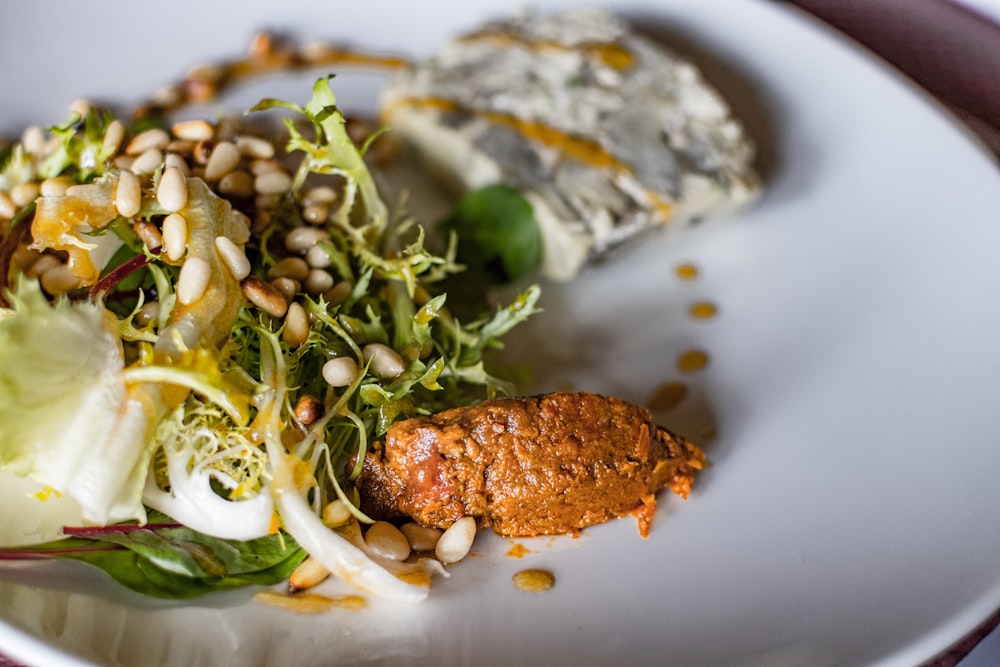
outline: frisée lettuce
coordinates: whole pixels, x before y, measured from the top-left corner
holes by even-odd
[[[10,258],[33,253],[63,258],[76,283],[64,296],[43,293],[26,264],[3,276],[9,308],[0,309],[0,469],[34,480],[39,486],[37,514],[45,514],[45,495],[70,497],[80,505],[84,523],[138,536],[149,512],[206,538],[247,543],[283,535],[343,579],[373,594],[410,601],[423,599],[437,562],[388,563],[369,551],[362,541],[328,528],[320,518],[324,507],[334,499],[347,504],[357,521],[365,522],[353,484],[367,448],[396,420],[465,405],[511,389],[488,370],[485,356],[511,328],[535,312],[540,290],[532,285],[508,305],[465,322],[451,315],[441,284],[465,269],[455,262],[455,239],[440,256],[425,248],[425,228],[384,202],[363,153],[351,139],[327,77],[318,81],[306,106],[268,99],[255,108],[290,110],[297,117],[285,120],[289,161],[293,163],[290,189],[269,199],[234,196],[196,172],[187,177],[180,211],[166,210],[156,192],[167,165],[145,174],[137,212],[123,216],[119,188],[126,176],[104,138],[113,120],[96,113],[52,131],[62,145],[47,157],[20,153],[3,179],[24,181],[44,165],[47,175],[74,179],[79,186],[38,199],[27,241],[20,226],[9,226],[0,255]],[[303,231],[316,237],[310,264],[334,287],[314,290],[289,279],[284,293],[272,285],[279,266],[302,259],[285,239]],[[338,191],[337,203],[323,220],[303,223],[306,191],[319,185]],[[186,234],[181,258],[152,242],[170,214],[184,217]],[[86,559],[139,590],[149,582],[115,570],[133,562],[117,545],[114,556]],[[170,567],[156,574],[156,594],[188,596],[190,582],[165,583]],[[323,372],[328,361],[344,359],[357,371],[346,381],[329,381]],[[76,547],[46,548],[25,549],[26,557],[81,557]],[[206,285],[192,297],[189,264],[197,264]],[[233,269],[233,247],[249,261],[250,273]],[[18,549],[5,549],[0,556],[15,559]],[[390,354],[389,372],[377,357]],[[313,406],[308,418],[299,406]],[[274,562],[291,563],[286,553]],[[204,576],[194,569],[182,576]]]

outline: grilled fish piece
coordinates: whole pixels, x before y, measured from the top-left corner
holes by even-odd
[[[727,103],[692,64],[632,30],[626,23],[603,9],[579,8],[552,15],[525,14],[486,25],[481,30],[455,39],[433,57],[400,72],[385,89],[382,100],[382,119],[409,142],[431,167],[462,192],[499,182],[521,190],[532,205],[545,242],[542,272],[552,279],[569,280],[587,263],[605,256],[611,249],[649,229],[666,225],[676,226],[743,207],[758,194],[761,185],[753,166],[755,146]]]
[[[357,485],[362,498],[362,510],[376,518],[395,520],[410,517],[423,525],[446,528],[463,516],[474,516],[501,535],[514,537],[574,533],[585,527],[631,513],[637,516],[641,536],[647,537],[655,509],[655,493],[665,486],[685,499],[706,458],[697,446],[654,425],[647,410],[618,399],[587,393],[557,393],[528,398],[504,398],[399,422],[390,427],[384,440],[367,453]]]

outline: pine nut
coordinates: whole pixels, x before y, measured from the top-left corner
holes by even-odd
[[[270,194],[266,195],[262,194],[257,194],[254,201],[256,209],[260,210],[275,209],[281,202],[281,195],[276,195]]]
[[[184,306],[192,304],[201,298],[207,289],[211,278],[211,268],[208,262],[200,257],[189,257],[182,265],[176,286],[176,293],[177,301]]]
[[[268,195],[280,195],[288,192],[292,186],[292,179],[290,175],[282,171],[272,171],[257,176],[254,181],[254,188],[257,193]]]
[[[11,260],[14,265],[20,268],[22,272],[27,274],[33,266],[43,255],[26,244],[19,244],[13,254]]]
[[[157,254],[161,252],[163,245],[163,241],[161,233],[158,227],[154,224],[148,221],[142,220],[138,220],[134,223],[133,227],[137,235],[143,242],[151,253]]]
[[[466,516],[456,521],[442,534],[435,547],[435,555],[440,562],[447,564],[457,562],[466,556],[471,549],[476,533],[475,518]]]
[[[121,155],[117,155],[111,160],[114,167],[120,170],[131,170],[135,162],[135,158],[131,156]]]
[[[36,200],[39,195],[39,187],[34,183],[26,182],[15,185],[10,192],[10,196],[14,204],[19,208],[27,206]]]
[[[400,530],[406,537],[413,551],[420,552],[428,552],[433,551],[438,541],[442,534],[442,530],[432,527],[423,526],[414,522],[409,522],[400,526]]]
[[[166,150],[170,153],[174,153],[186,158],[192,154],[195,142],[191,141],[177,139],[170,142],[167,146]]]
[[[68,187],[65,194],[70,197],[81,198],[89,198],[98,196],[102,191],[102,187],[95,183],[91,183],[87,184],[78,184]]]
[[[248,172],[237,169],[225,175],[219,180],[218,187],[219,192],[228,196],[244,198],[254,195],[253,186],[253,178]]]
[[[275,153],[273,144],[266,140],[258,137],[248,136],[238,136],[235,142],[241,153],[253,159],[272,159]]]
[[[320,399],[310,394],[303,394],[297,400],[293,410],[296,419],[303,425],[308,426],[312,424],[324,414],[325,410],[323,403]]]
[[[136,314],[134,318],[137,325],[141,327],[147,326],[158,319],[159,315],[159,301],[151,301],[145,303]]]
[[[165,169],[174,168],[179,170],[185,177],[190,176],[191,171],[187,162],[184,157],[176,152],[169,152],[165,156],[164,163]]]
[[[183,100],[181,92],[177,86],[163,86],[155,90],[150,99],[151,102],[161,107],[168,108],[172,108],[180,104]]]
[[[45,133],[40,127],[32,125],[28,127],[23,131],[20,142],[25,152],[35,155],[41,155],[45,153],[47,141]]]
[[[333,307],[343,304],[350,296],[353,291],[354,287],[353,283],[349,281],[341,281],[332,288],[323,294],[328,306]]]
[[[288,589],[289,593],[293,593],[311,588],[321,583],[329,577],[331,573],[322,563],[310,555],[298,565],[289,577],[288,584]]]
[[[60,262],[56,265],[50,268],[40,275],[40,282],[43,289],[49,294],[54,296],[64,294],[80,286],[80,280],[72,271],[69,266]]]
[[[176,166],[165,169],[160,179],[157,189],[157,200],[164,209],[170,212],[176,212],[181,210],[187,205],[188,195],[186,179],[183,173]]]
[[[13,219],[17,212],[17,206],[16,206],[8,193],[0,191],[0,218]]]
[[[138,156],[152,149],[157,149],[162,151],[170,143],[170,138],[167,132],[160,128],[152,128],[138,134],[132,138],[125,148],[126,155]]]
[[[334,279],[332,275],[326,271],[321,269],[312,269],[306,279],[303,286],[306,292],[311,295],[316,295],[321,294],[331,289],[334,285]]]
[[[258,176],[274,172],[283,172],[283,167],[279,162],[273,159],[255,159],[250,162],[249,168],[251,172],[254,176]]]
[[[49,178],[43,181],[40,185],[40,194],[44,197],[59,197],[65,195],[67,190],[76,182],[68,176],[58,176],[60,177]]]
[[[120,148],[125,136],[125,126],[120,120],[116,119],[108,123],[102,142],[102,150],[110,154],[116,153]]]
[[[326,205],[320,204],[312,204],[304,207],[301,214],[304,221],[310,224],[319,225],[324,224],[329,219],[330,211]]]
[[[347,356],[340,356],[327,361],[322,368],[322,375],[325,381],[332,387],[342,387],[350,385],[357,377],[359,370],[357,362],[351,357]]]
[[[233,242],[231,239],[225,236],[217,236],[214,241],[217,252],[230,273],[235,280],[241,281],[249,275],[251,270],[251,265],[244,250]]]
[[[394,350],[386,345],[379,343],[367,344],[363,349],[363,357],[366,362],[370,362],[370,366],[381,379],[389,379],[397,377],[406,370],[406,366],[401,356]]]
[[[91,109],[91,104],[87,99],[78,98],[71,102],[68,109],[71,114],[75,113],[82,119],[88,115]]]
[[[57,256],[50,254],[43,254],[33,263],[30,269],[26,272],[29,277],[37,278],[52,268],[62,264]]]
[[[365,535],[365,542],[368,548],[378,556],[392,560],[401,561],[405,560],[410,554],[410,544],[402,532],[392,524],[385,521],[377,521],[370,526]]]
[[[300,282],[305,280],[309,273],[309,267],[305,260],[299,257],[285,257],[279,261],[269,269],[268,274],[269,279],[274,279],[282,277],[288,277]]]
[[[296,348],[302,345],[308,337],[309,331],[309,324],[308,317],[304,308],[297,302],[291,302],[288,307],[285,318],[285,324],[282,334],[282,340],[292,348]]]
[[[141,208],[141,187],[139,179],[132,171],[121,171],[119,174],[119,179],[115,189],[114,204],[119,214],[124,217],[131,218],[138,214]]]
[[[291,302],[299,292],[301,287],[299,281],[283,276],[272,281],[271,284],[284,296],[287,301]]]
[[[290,252],[297,253],[301,253],[306,251],[321,241],[326,241],[330,239],[330,233],[325,230],[312,227],[295,227],[285,236],[285,246]]]
[[[195,162],[200,165],[206,165],[210,158],[212,152],[213,144],[211,140],[203,140],[195,143],[195,144],[192,150],[192,157]]]
[[[305,258],[306,263],[312,268],[317,269],[324,269],[332,265],[332,261],[328,253],[320,245],[315,245],[306,251]]]
[[[138,175],[150,174],[160,167],[164,159],[162,151],[157,148],[151,148],[134,159],[129,169]]]
[[[181,259],[186,251],[188,230],[187,229],[187,220],[180,214],[174,213],[169,215],[163,220],[162,227],[162,231],[163,247],[166,252],[168,258],[173,261],[177,261]]]
[[[226,141],[220,141],[212,151],[205,168],[205,179],[211,181],[215,181],[231,172],[239,166],[242,156],[239,149],[233,143]]]
[[[307,206],[324,204],[328,205],[334,203],[338,197],[337,191],[329,186],[316,186],[311,188],[304,194],[303,203]]]
[[[346,503],[339,499],[335,499],[326,505],[322,511],[322,520],[324,524],[331,528],[335,528],[344,525],[351,519],[352,515]]]
[[[244,294],[251,303],[266,313],[276,318],[284,316],[289,303],[278,289],[255,276],[251,275],[245,278],[241,284]]]
[[[212,139],[214,135],[215,129],[211,124],[204,120],[197,119],[179,122],[174,124],[171,129],[174,136],[180,139],[193,142]]]

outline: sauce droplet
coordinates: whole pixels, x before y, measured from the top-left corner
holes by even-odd
[[[675,273],[678,278],[685,281],[690,281],[698,277],[699,272],[696,266],[690,263],[679,264],[675,269]]]
[[[555,582],[555,577],[551,572],[541,569],[526,569],[517,572],[512,576],[512,580],[516,588],[522,592],[531,593],[539,593],[544,592],[552,588]]]
[[[698,350],[688,350],[680,354],[677,359],[677,369],[683,373],[694,373],[704,368],[708,362],[708,356],[704,351]]]
[[[663,412],[671,409],[677,406],[685,397],[687,393],[687,386],[679,382],[665,382],[655,389],[648,403],[648,407],[651,411],[658,412]]]
[[[534,552],[522,544],[518,543],[513,543],[510,549],[506,555],[512,558],[522,558],[527,555]]]
[[[708,319],[714,317],[718,311],[717,307],[711,302],[693,302],[689,307],[689,315],[696,319]]]

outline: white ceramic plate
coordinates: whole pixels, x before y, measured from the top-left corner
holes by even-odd
[[[510,543],[483,535],[469,559],[419,607],[376,604],[363,611],[304,618],[250,603],[244,591],[182,605],[139,599],[81,568],[45,567],[0,572],[0,649],[31,664],[247,665],[398,664],[912,665],[932,656],[1000,606],[999,449],[996,445],[996,400],[1000,393],[1000,312],[993,297],[1000,279],[1000,170],[947,115],[878,62],[785,6],[748,0],[622,2],[622,11],[703,56],[710,73],[752,119],[770,165],[767,195],[749,215],[650,240],[568,286],[547,289],[544,314],[517,335],[510,353],[536,363],[542,389],[567,383],[645,403],[660,383],[679,378],[674,359],[685,348],[705,349],[712,359],[704,372],[682,378],[692,389],[684,404],[658,419],[689,433],[713,423],[718,435],[705,446],[713,462],[687,504],[665,496],[650,539],[642,542],[631,519],[588,530],[582,539],[520,541],[532,552],[520,560],[506,555]],[[254,30],[265,27],[396,52],[427,54],[453,32],[510,9],[507,2],[251,2],[218,4],[180,0],[151,7],[113,2],[69,6],[49,0],[26,4],[0,25],[0,60],[4,66],[0,130],[61,121],[69,101],[84,95],[129,104],[181,74],[189,64],[242,54]],[[510,574],[524,567],[548,567],[559,580],[544,596],[515,592]],[[370,81],[340,89],[341,99],[364,108],[377,88]],[[698,322],[686,315],[688,304],[702,298],[719,305],[718,317]],[[701,268],[695,282],[678,282],[672,270],[686,260]],[[309,80],[279,91],[305,101]]]

